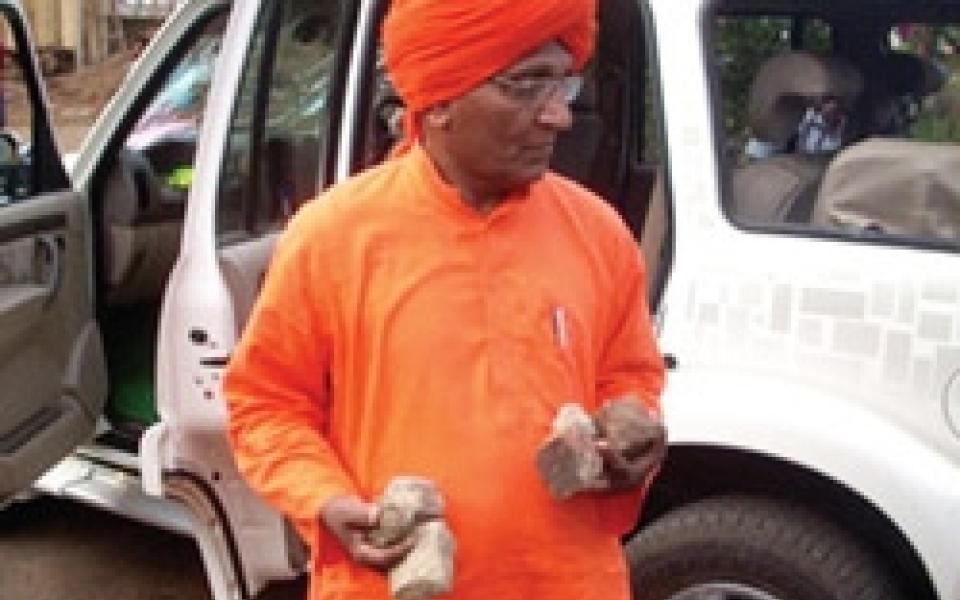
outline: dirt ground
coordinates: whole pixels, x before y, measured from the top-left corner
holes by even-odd
[[[61,148],[66,152],[76,151],[90,126],[117,89],[128,71],[134,57],[132,51],[113,55],[99,64],[83,67],[74,72],[45,77],[45,81],[51,106],[53,122]],[[30,113],[27,92],[22,80],[8,71],[2,81],[6,107],[6,125],[24,139],[29,136],[30,124]]]
[[[47,86],[53,111],[54,126],[57,132],[61,144],[66,151],[76,150],[84,134],[122,82],[132,62],[133,54],[128,52],[114,55],[97,65],[84,67],[73,73],[57,75],[47,79]]]
[[[191,540],[109,514],[66,501],[44,498],[0,510],[0,600],[211,600],[198,549]],[[302,578],[294,581],[273,583],[256,600],[304,600],[307,581]]]

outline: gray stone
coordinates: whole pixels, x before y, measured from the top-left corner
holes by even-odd
[[[596,418],[598,433],[617,452],[629,460],[637,459],[650,450],[651,445],[663,437],[663,429],[661,423],[649,414],[640,401],[634,397],[626,397],[606,403],[597,413]]]
[[[450,531],[443,519],[433,519],[417,525],[415,534],[417,538],[416,545],[406,557],[388,573],[391,595],[399,600],[418,600],[449,593],[453,586],[453,566],[456,544]]]
[[[453,584],[453,558],[455,551],[455,543],[452,535],[443,519],[444,505],[442,497],[435,483],[428,479],[414,476],[400,476],[391,480],[377,502],[380,509],[378,526],[368,534],[369,541],[375,545],[382,547],[397,543],[410,535],[414,536],[415,545],[403,560],[389,571],[388,576],[391,592],[398,600],[416,600],[450,592]]]
[[[593,419],[578,404],[566,404],[560,408],[554,422],[551,434],[538,451],[536,458],[536,465],[552,496],[558,499],[565,499],[580,491],[600,489],[605,486],[602,459],[596,447],[598,433]]]
[[[443,500],[434,482],[422,477],[408,476],[399,476],[390,481],[378,502],[380,509],[378,526],[368,534],[368,539],[375,545],[382,547],[395,543],[410,534],[418,523],[428,520],[442,517],[444,512]]]
[[[586,437],[596,437],[597,433],[596,425],[592,417],[585,411],[581,405],[574,403],[569,403],[561,406],[552,424],[552,432],[560,434],[574,430]]]

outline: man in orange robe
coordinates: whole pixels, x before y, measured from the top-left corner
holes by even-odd
[[[645,486],[664,453],[663,429],[637,454],[600,442],[609,490],[552,499],[534,463],[560,405],[576,401],[593,414],[609,402],[625,403],[636,418],[657,421],[664,373],[645,300],[645,275],[637,245],[615,212],[593,194],[547,170],[556,134],[572,124],[568,103],[594,44],[596,0],[394,0],[384,26],[384,50],[390,74],[407,108],[407,140],[393,158],[325,192],[298,212],[280,239],[263,290],[225,377],[230,437],[241,472],[266,499],[293,520],[312,548],[311,599],[388,599],[385,570],[411,549],[410,538],[383,549],[372,546],[363,534],[378,520],[374,500],[394,476],[414,475],[433,479],[445,499],[445,517],[457,543],[452,600],[627,599],[630,591],[618,537],[636,522]]]

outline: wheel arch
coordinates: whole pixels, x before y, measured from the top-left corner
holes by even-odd
[[[766,459],[763,465],[792,465],[835,488],[844,490],[884,518],[877,522],[907,541],[925,573],[937,597],[953,598],[960,587],[960,573],[956,568],[956,541],[960,519],[960,466],[952,449],[945,447],[935,431],[943,423],[919,419],[916,409],[908,415],[902,409],[922,399],[878,397],[868,387],[829,385],[798,373],[713,367],[682,363],[672,372],[662,401],[671,448],[698,447],[709,449],[708,456],[719,449],[735,451],[733,456],[752,455]],[[726,478],[742,486],[744,478],[740,472],[727,470]],[[777,470],[772,467],[753,477],[761,483]],[[725,465],[706,460],[704,469],[723,469]],[[798,486],[792,484],[786,488],[792,494]]]
[[[917,551],[900,528],[879,508],[845,484],[787,459],[744,449],[709,445],[679,444],[671,445],[668,457],[650,492],[637,531],[671,510],[706,498],[729,495],[744,495],[771,498],[804,505],[849,533],[890,570],[906,595],[913,600],[938,600],[932,579]]]

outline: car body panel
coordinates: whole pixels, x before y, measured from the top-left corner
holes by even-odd
[[[674,219],[674,262],[660,314],[662,349],[677,360],[663,402],[671,442],[743,449],[782,458],[806,467],[860,495],[898,525],[921,558],[941,598],[957,598],[960,591],[955,545],[960,488],[953,484],[960,469],[960,439],[945,416],[949,384],[960,367],[960,273],[955,252],[909,248],[895,245],[749,230],[732,224],[720,207],[722,189],[710,69],[704,67],[703,35],[710,22],[709,3],[651,1],[650,6],[660,39],[669,31],[671,52],[659,52],[663,104],[680,117],[666,120]]]

